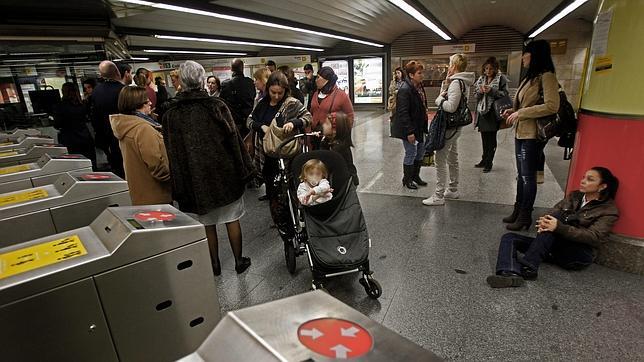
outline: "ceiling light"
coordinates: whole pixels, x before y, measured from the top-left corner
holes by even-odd
[[[241,22],[274,28],[288,30],[320,36],[333,38],[382,48],[384,45],[376,43],[338,35],[301,28],[288,26],[280,24],[257,20],[207,11],[166,4],[139,0],[117,0],[124,3],[130,3],[162,9],[199,15],[213,17],[233,21]]]
[[[143,52],[150,53],[169,53],[188,54],[192,54],[215,55],[221,55],[242,56],[247,55],[247,53],[220,52],[206,51],[179,50],[174,50],[152,49],[144,49]]]
[[[404,0],[388,0],[393,4],[423,24],[441,37],[445,40],[451,40],[451,37],[448,35],[435,24],[413,7],[405,2]]]
[[[48,59],[44,59],[13,59],[1,60],[6,63],[10,62],[14,63],[21,62],[38,62],[45,61]]]
[[[131,60],[138,61],[146,61],[150,59],[151,58],[143,57],[134,57],[130,58]]]
[[[529,38],[533,38],[557,22],[576,9],[580,6],[587,2],[589,0],[576,0],[569,5],[560,12],[554,16],[540,27],[531,34],[530,33]]]
[[[133,57],[126,59],[118,58],[111,60],[114,62],[131,61],[146,61],[150,59],[151,58],[143,57]]]
[[[312,51],[321,52],[325,49],[304,47],[285,45],[266,43],[253,42],[241,41],[230,40],[216,39],[203,38],[189,37],[178,36],[158,35],[154,35],[155,38],[161,39],[176,40],[193,41],[206,42],[228,44],[245,45],[258,46],[291,49],[305,50]]]

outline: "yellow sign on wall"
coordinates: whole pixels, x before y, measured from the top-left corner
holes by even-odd
[[[87,251],[77,234],[65,238],[52,241],[5,253],[0,255],[0,279],[2,279],[67,260],[86,255]]]
[[[22,202],[27,201],[45,198],[48,197],[48,192],[43,189],[36,189],[34,190],[26,191],[5,196],[0,196],[0,207]]]
[[[0,157],[4,157],[17,155],[19,153],[16,151],[10,151],[8,152],[0,152]]]
[[[20,165],[7,167],[0,168],[0,175],[4,175],[11,174],[19,172],[27,171],[31,169],[31,167],[28,163],[24,165]]]
[[[608,73],[612,70],[613,64],[613,60],[611,56],[607,55],[595,58],[595,72]]]

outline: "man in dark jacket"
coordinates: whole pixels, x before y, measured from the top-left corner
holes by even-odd
[[[313,72],[313,66],[310,64],[306,64],[304,67],[305,77],[300,80],[300,88],[304,94],[307,98],[307,108],[310,112],[312,98],[317,89],[316,83],[317,77]]]
[[[223,82],[220,96],[227,104],[233,116],[233,118],[241,136],[245,137],[249,131],[246,125],[247,119],[253,109],[254,101],[256,93],[253,80],[243,75],[244,64],[241,59],[234,59],[231,66],[233,74],[232,79]]]
[[[119,113],[118,106],[118,100],[121,89],[125,86],[121,82],[121,76],[116,65],[110,61],[104,61],[99,64],[99,72],[101,77],[104,81],[96,86],[92,94],[91,99],[91,119],[95,134],[95,145],[105,153],[112,172],[121,177],[125,177],[123,165],[123,161],[118,141],[114,136],[109,121],[109,115]]]

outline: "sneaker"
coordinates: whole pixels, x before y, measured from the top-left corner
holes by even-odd
[[[444,197],[448,199],[458,199],[460,196],[460,194],[456,191],[447,190],[444,194]]]
[[[439,198],[438,196],[434,195],[424,200],[423,199],[422,203],[427,206],[438,206],[446,204],[444,198]]]
[[[516,274],[512,273],[503,273],[500,275],[492,275],[487,277],[486,281],[489,286],[493,288],[499,288],[520,287],[524,285],[524,279],[520,276]]]

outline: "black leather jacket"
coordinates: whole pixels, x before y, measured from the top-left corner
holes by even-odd
[[[396,138],[407,139],[407,136],[413,134],[419,142],[423,142],[425,136],[428,132],[428,121],[426,104],[424,104],[422,97],[411,83],[411,80],[405,79],[397,93],[395,116],[393,117],[392,136]]]

